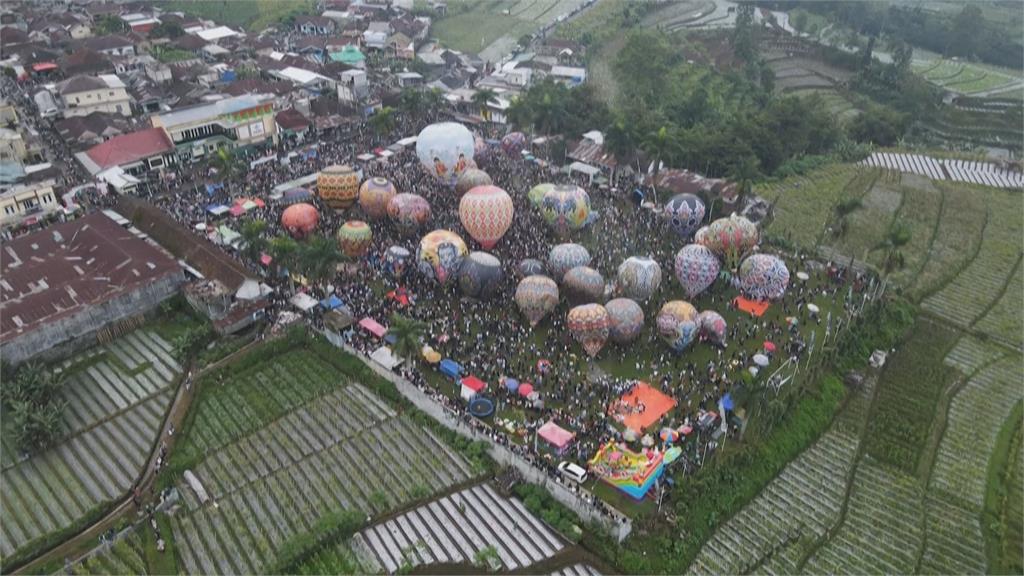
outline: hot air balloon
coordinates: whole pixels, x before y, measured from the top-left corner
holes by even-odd
[[[501,147],[505,153],[511,156],[518,156],[524,148],[526,144],[526,136],[521,132],[512,132],[503,137],[501,141]]]
[[[424,275],[442,285],[446,284],[454,279],[468,251],[466,245],[460,236],[452,231],[444,230],[436,230],[427,234],[421,239],[416,255],[417,267]]]
[[[316,229],[319,219],[319,214],[315,207],[307,203],[298,203],[290,206],[283,211],[281,218],[281,225],[291,236],[297,239],[301,239],[306,237]]]
[[[629,343],[637,338],[642,330],[644,323],[644,312],[638,303],[628,298],[617,298],[608,302],[605,306],[610,318],[610,338],[615,342],[621,344]]]
[[[583,227],[586,223],[591,212],[590,198],[586,191],[576,185],[557,185],[545,192],[541,200],[540,211],[542,216],[558,235],[564,236]]]
[[[555,280],[560,282],[567,271],[577,266],[585,266],[590,264],[591,258],[588,251],[582,246],[578,244],[568,243],[557,245],[550,250],[548,261],[548,268],[552,276]]]
[[[453,186],[459,176],[467,169],[476,166],[473,161],[474,147],[474,139],[469,130],[461,124],[453,122],[443,122],[429,125],[418,134],[416,145],[416,152],[419,159],[428,172],[441,181]]]
[[[521,261],[518,268],[520,275],[524,277],[534,275],[542,275],[546,273],[546,269],[544,263],[536,259],[528,258]]]
[[[365,181],[362,185],[359,192],[359,204],[368,217],[375,219],[383,218],[387,213],[387,209],[388,203],[396,196],[397,191],[394,185],[388,179],[381,177],[374,177]]]
[[[718,312],[707,310],[699,313],[698,318],[698,322],[700,329],[700,333],[707,339],[716,344],[724,344],[727,332],[727,325],[725,320]]]
[[[789,281],[790,274],[786,265],[781,259],[776,256],[767,254],[754,254],[745,259],[741,265],[735,281],[738,289],[748,298],[763,301],[781,299],[785,294]]]
[[[687,239],[700,227],[705,215],[705,206],[702,200],[694,194],[684,194],[673,196],[665,206],[664,211],[670,228],[681,237]]]
[[[486,249],[492,248],[504,235],[512,224],[514,209],[512,200],[508,193],[498,187],[490,185],[473,188],[462,197],[459,207],[460,220],[471,237],[478,242]]]
[[[526,277],[518,284],[514,298],[517,305],[521,311],[527,318],[531,326],[535,326],[539,322],[557,306],[559,298],[559,290],[557,284],[549,277],[538,275]]]
[[[474,251],[468,255],[460,268],[458,276],[459,288],[464,295],[473,298],[486,299],[496,293],[504,277],[500,260],[487,252]]]
[[[694,298],[713,284],[720,270],[719,261],[710,249],[700,244],[690,244],[680,249],[675,258],[675,273],[677,278],[690,298]]]
[[[698,315],[696,310],[689,302],[677,300],[667,302],[661,309],[656,320],[659,334],[669,345],[674,351],[680,352],[686,349],[694,340],[698,332],[699,327],[697,323]]]
[[[342,210],[351,207],[355,202],[359,193],[359,174],[348,165],[332,165],[322,170],[317,177],[317,192],[323,202],[329,207],[335,210]]]
[[[412,258],[411,252],[407,249],[401,246],[393,245],[386,250],[383,260],[383,268],[385,272],[398,281],[403,278]]]
[[[660,286],[661,278],[661,267],[656,261],[650,258],[633,256],[628,258],[619,266],[617,276],[617,288],[620,295],[640,301],[647,301]]]
[[[556,185],[549,183],[541,183],[530,189],[527,195],[529,202],[536,208],[540,208],[544,194],[553,189]]]
[[[562,281],[562,286],[569,298],[579,302],[595,302],[604,294],[605,284],[603,276],[596,270],[587,266],[577,266],[566,272]]]
[[[422,197],[416,194],[406,193],[399,193],[388,202],[387,211],[390,218],[401,228],[408,232],[416,231],[430,219],[431,211],[429,203]]]
[[[357,258],[363,256],[369,249],[372,242],[372,231],[370,227],[366,222],[355,220],[351,220],[342,225],[337,234],[338,243],[343,253],[350,257]]]
[[[477,168],[470,168],[461,174],[456,181],[456,193],[460,197],[473,188],[481,186],[491,185],[493,182],[489,175],[484,171]]]
[[[567,318],[567,325],[574,339],[581,344],[589,356],[593,357],[600,352],[608,338],[610,329],[610,320],[609,315],[605,307],[599,304],[585,304],[572,308],[569,312]]]
[[[743,216],[732,215],[729,217],[716,220],[709,225],[707,231],[701,235],[701,243],[709,248],[725,263],[727,268],[733,269],[742,257],[746,254],[758,243],[759,235],[756,226]]]

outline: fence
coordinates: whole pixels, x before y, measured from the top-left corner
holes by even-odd
[[[578,487],[570,488],[531,463],[527,459],[495,441],[491,436],[469,426],[460,419],[459,415],[436,401],[409,381],[387,370],[350,346],[337,333],[322,329],[322,334],[335,346],[359,358],[376,373],[394,384],[400,393],[415,406],[448,428],[469,439],[485,441],[490,446],[489,453],[499,464],[515,468],[526,481],[544,487],[557,501],[571,509],[584,521],[600,525],[621,543],[632,530],[631,520],[619,511],[609,506],[598,507],[599,500],[589,492]]]

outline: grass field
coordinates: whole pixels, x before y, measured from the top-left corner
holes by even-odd
[[[510,49],[522,35],[533,33],[581,4],[583,0],[468,0],[448,5],[448,16],[436,20],[431,29],[432,36],[436,37],[446,46],[456,50],[479,54],[485,51],[481,56],[495,61],[506,52],[498,48]],[[497,41],[500,45],[487,51]]]
[[[913,62],[912,69],[930,82],[953,91],[965,94],[970,94],[987,91],[1010,86],[1023,80],[1020,74],[1008,69],[1001,69],[996,67],[945,59],[919,60]]]
[[[200,0],[161,0],[158,4],[166,10],[184,12],[200,18],[214,20],[219,24],[254,32],[258,32],[282,21],[293,15],[314,14],[317,6],[315,0]]]

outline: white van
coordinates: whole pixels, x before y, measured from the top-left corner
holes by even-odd
[[[565,477],[577,483],[581,484],[587,481],[588,477],[588,474],[586,470],[580,466],[574,463],[566,461],[562,461],[557,467],[559,472]]]

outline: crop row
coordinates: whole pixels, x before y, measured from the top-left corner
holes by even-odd
[[[122,538],[105,550],[99,550],[83,562],[75,566],[72,570],[73,574],[83,576],[93,574],[99,575],[108,574],[114,575],[125,574],[143,575],[148,573],[144,554],[143,543],[139,535],[134,532]]]
[[[71,437],[59,445],[3,471],[2,503],[5,516],[0,548],[4,555],[9,555],[20,546],[36,538],[65,527],[101,503],[115,498],[127,491],[140,474],[162,422],[163,415],[170,401],[170,393],[164,393],[143,402],[100,425]]]
[[[370,423],[360,431],[318,451],[313,446],[330,436],[333,423],[319,421],[328,431],[315,431],[306,423],[306,433],[289,436],[294,453],[282,453],[278,442],[264,450],[251,443],[233,444],[205,462],[203,482],[222,495],[215,506],[197,507],[188,487],[182,482],[178,488],[186,495],[191,511],[177,515],[174,526],[186,570],[191,573],[252,573],[272,562],[279,547],[292,536],[308,531],[322,514],[339,509],[359,510],[376,514],[406,502],[434,494],[469,477],[469,467],[416,426],[393,417],[379,423]],[[302,409],[309,414],[331,414],[329,409],[315,405],[338,401],[333,396],[319,398]],[[234,479],[228,480],[231,475],[253,479],[243,485]],[[288,435],[289,425],[282,421],[279,435]],[[221,482],[236,488],[226,493]]]
[[[881,574],[910,573],[914,571],[917,551],[922,537],[921,520],[923,510],[922,491],[915,477],[888,467],[867,457],[859,465],[854,478],[846,515],[840,528],[808,561],[806,569],[809,573]]]
[[[879,265],[883,256],[882,252],[874,250],[883,240],[903,200],[901,189],[877,182],[863,197],[862,205],[849,216],[849,231],[839,239],[836,245],[844,254]],[[919,234],[929,234],[931,229],[913,231]]]
[[[952,278],[964,265],[970,261],[977,248],[986,227],[987,214],[984,201],[971,191],[955,184],[939,182],[932,183],[943,191],[942,209],[938,225],[925,263],[913,284],[913,293],[917,298],[939,287]]]
[[[954,348],[945,356],[944,363],[955,368],[965,375],[971,375],[978,369],[1003,355],[1002,351],[996,347],[988,344],[974,336],[964,334],[959,340]]]
[[[963,327],[969,327],[1002,292],[1012,270],[1020,258],[1022,241],[1019,217],[1023,207],[1020,195],[998,190],[972,189],[966,192],[980,195],[987,193],[987,204],[989,211],[989,218],[982,240],[981,248],[978,254],[961,273],[940,291],[924,300],[923,308]]]
[[[935,234],[943,203],[943,191],[924,178],[913,178],[917,185],[901,187],[904,198],[904,205],[900,212],[900,219],[911,228],[911,239],[902,250],[905,262],[903,267],[894,271],[890,276],[891,280],[906,288],[911,287],[927,263],[929,248],[937,239]]]
[[[1013,346],[1020,347],[1022,340],[1022,333],[1024,333],[1024,267],[1018,264],[1016,271],[1008,283],[1003,294],[995,304],[975,326],[975,328],[985,333],[1000,339]]]
[[[769,229],[772,235],[785,237],[797,245],[805,247],[814,247],[832,214],[833,206],[848,193],[859,198],[863,193],[870,180],[863,182],[863,187],[858,190],[847,190],[857,177],[858,172],[865,173],[865,169],[844,165],[817,170],[805,176],[800,176],[760,187],[757,192],[774,204],[774,219]]]

